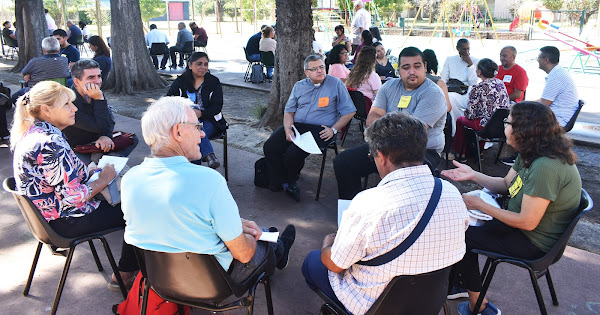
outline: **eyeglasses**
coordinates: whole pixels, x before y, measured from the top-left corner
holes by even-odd
[[[512,122],[508,121],[508,118],[506,118],[503,120],[504,126],[505,129],[507,126],[508,125],[512,125]]]
[[[189,122],[181,122],[181,124],[195,125],[198,130],[199,131],[203,131],[203,123],[201,122],[197,123]]]
[[[547,58],[549,58],[547,56],[539,55],[537,58],[538,62],[540,59]]]
[[[305,70],[312,71],[325,70],[325,66],[323,64],[322,66],[315,67],[313,68],[309,68]]]

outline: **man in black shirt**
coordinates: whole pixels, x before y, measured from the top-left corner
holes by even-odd
[[[10,47],[18,47],[17,39],[14,33],[10,28],[12,26],[10,21],[6,21],[3,23],[3,27],[2,34],[5,44],[9,46]]]

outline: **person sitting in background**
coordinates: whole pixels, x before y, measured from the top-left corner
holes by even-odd
[[[84,42],[88,42],[88,41],[91,36],[91,34],[88,28],[86,26],[88,25],[84,22],[79,20],[78,24],[82,34],[84,41]]]
[[[482,225],[469,227],[466,233],[467,252],[463,259],[453,267],[455,285],[460,283],[467,290],[469,301],[460,303],[458,309],[460,314],[471,314],[482,287],[478,256],[471,250],[478,249],[529,260],[539,259],[551,249],[578,213],[582,187],[580,175],[575,164],[577,158],[572,149],[572,141],[566,137],[565,132],[550,109],[541,103],[524,101],[514,104],[504,126],[507,143],[520,153],[515,163],[504,177],[492,177],[473,170],[468,166],[454,161],[455,169],[441,171],[443,176],[455,181],[472,181],[488,189],[493,193],[504,194],[508,193],[510,197],[507,210],[496,207],[485,202],[479,196],[467,194],[461,195],[468,209],[478,210],[495,218]],[[482,306],[476,313],[489,314],[500,314],[498,308],[484,298]]]
[[[73,45],[77,44],[79,39],[83,36],[80,28],[74,24],[72,20],[67,20],[66,24],[68,29],[67,30],[67,40],[69,44]]]
[[[204,28],[200,27],[194,22],[190,22],[189,25],[190,28],[194,38],[194,46],[197,47],[206,47],[208,37],[206,32]]]
[[[350,72],[348,78],[345,83],[347,87],[355,89],[361,92],[364,96],[372,101],[374,101],[376,95],[381,86],[381,80],[375,71],[376,57],[376,52],[374,47],[370,46],[366,46],[360,50],[356,59],[356,62]],[[369,109],[367,108],[367,113]]]
[[[177,68],[177,66],[184,68],[184,61],[185,57],[183,51],[186,42],[194,42],[194,37],[190,31],[186,29],[185,23],[181,22],[178,25],[179,32],[178,30],[176,45],[170,47],[171,68]],[[177,65],[176,53],[179,53],[180,57],[180,61]]]
[[[47,23],[48,32],[49,36],[52,36],[53,31],[57,29],[57,27],[55,21],[49,13],[49,11],[48,9],[44,9],[45,15],[45,19]]]
[[[327,74],[337,78],[344,82],[347,80],[350,71],[345,65],[348,60],[348,51],[345,45],[338,44],[331,49],[325,61],[328,68]]]
[[[61,29],[58,29],[53,32],[53,36],[57,39],[61,48],[60,51],[60,55],[64,56],[68,59],[69,63],[69,68],[76,62],[80,60],[80,52],[72,45],[67,41],[67,32]]]
[[[143,138],[150,148],[152,156],[146,157],[141,164],[130,169],[122,178],[122,206],[126,225],[124,237],[128,243],[143,249],[164,252],[188,252],[213,255],[222,267],[236,283],[242,283],[266,260],[263,271],[271,277],[276,267],[281,270],[287,266],[290,249],[295,239],[295,228],[292,224],[287,226],[276,243],[258,241],[263,231],[255,222],[240,218],[238,207],[227,186],[225,179],[217,171],[189,163],[201,157],[198,144],[205,135],[196,115],[190,106],[192,101],[179,97],[163,97],[150,106],[141,119]]]
[[[97,36],[91,36],[89,39],[89,44],[90,48],[95,54],[93,60],[99,64],[102,75],[101,74],[103,83],[105,82],[110,71],[112,67],[112,63],[110,55],[110,50],[101,37]]]
[[[105,201],[95,198],[116,176],[114,167],[110,164],[103,167],[97,180],[88,182],[94,171],[89,169],[72,151],[61,131],[75,123],[77,107],[71,103],[75,98],[74,92],[56,82],[45,81],[38,84],[18,100],[11,132],[11,147],[14,152],[13,165],[17,191],[31,200],[55,232],[64,237],[73,238],[115,227],[125,227],[120,205],[112,206]],[[125,284],[129,284],[138,267],[133,247],[123,241],[118,268]],[[113,274],[113,280],[109,285],[109,289],[118,291],[119,287]]]
[[[345,34],[345,30],[343,25],[337,25],[334,30],[336,35],[333,37],[332,46],[332,47],[337,45],[340,44],[345,46],[347,51],[350,52],[351,50],[351,41]]]
[[[199,144],[202,158],[192,162],[200,165],[202,161],[207,162],[209,167],[215,169],[219,167],[220,163],[215,154],[211,143],[209,139],[223,133],[226,128],[226,122],[221,113],[223,105],[223,93],[221,84],[218,78],[211,74],[209,70],[209,58],[207,54],[203,52],[195,52],[189,57],[188,66],[185,72],[173,81],[168,91],[167,96],[179,96],[190,99],[194,105],[193,108],[197,117],[203,124],[203,131],[206,135]]]
[[[447,107],[447,111],[450,112],[452,108],[448,93],[448,89],[446,84],[444,80],[442,80],[440,76],[437,76],[438,66],[438,61],[436,55],[434,51],[430,49],[423,50],[424,59],[426,63],[427,69],[426,67],[427,74],[426,72],[426,77],[431,80],[435,83],[441,88],[444,93],[446,100]]]
[[[268,25],[262,25],[261,27],[261,31],[258,32],[250,37],[247,43],[246,48],[246,53],[247,53],[250,60],[251,61],[256,61],[256,62],[260,61],[260,55],[259,44],[262,37],[262,29],[263,29]]]
[[[109,152],[114,148],[114,144],[112,140],[113,130],[115,124],[112,112],[109,108],[107,102],[101,89],[102,81],[101,72],[98,63],[92,60],[84,59],[73,64],[71,71],[73,78],[73,89],[76,97],[73,102],[78,110],[75,116],[75,123],[64,129],[63,131],[71,147],[91,143],[95,143],[96,147],[101,149],[105,152]]]
[[[456,132],[452,144],[453,156],[457,153],[463,157],[463,161],[467,160],[462,149],[466,134],[463,127],[471,128],[476,131],[482,130],[498,108],[509,108],[509,96],[503,82],[495,77],[498,71],[498,65],[493,61],[487,58],[479,60],[477,65],[476,72],[481,81],[473,86],[470,91],[468,104],[463,116],[459,117],[456,123]]]
[[[60,47],[57,39],[53,37],[47,37],[42,40],[42,51],[44,55],[41,57],[36,57],[30,60],[21,72],[26,83],[26,87],[16,92],[12,95],[12,104],[16,104],[17,99],[38,83],[45,80],[52,79],[65,79],[71,77],[67,58],[59,55]]]
[[[424,211],[425,206],[433,195],[435,179],[428,167],[423,165],[427,143],[427,127],[417,118],[404,113],[392,112],[373,122],[365,132],[365,137],[382,181],[377,186],[355,196],[348,209],[344,212],[337,233],[325,236],[321,250],[311,251],[303,262],[302,271],[309,288],[318,289],[331,299],[340,302],[351,314],[365,314],[385,289],[390,281],[396,276],[422,274],[446,268],[459,261],[465,255],[465,231],[468,226],[468,215],[459,192],[450,182],[441,181],[441,194],[430,221],[415,242],[403,253],[383,265],[375,266],[365,266],[360,263],[390,252],[405,240],[414,230]]]
[[[276,47],[276,41],[274,40],[275,34],[273,27],[267,26],[262,29],[262,37],[259,43],[259,52],[271,52],[275,55]],[[274,68],[269,66],[267,69],[267,78],[272,78],[272,74]]]
[[[375,71],[379,76],[381,81],[383,82],[389,78],[397,78],[396,69],[398,65],[398,59],[394,56],[387,56],[385,48],[381,42],[376,42],[372,45],[376,50],[376,64]],[[395,64],[396,68],[393,68]]]
[[[158,30],[156,24],[150,24],[150,31],[145,35],[146,46],[148,46],[150,52],[153,43],[163,43],[168,46],[169,42],[169,41],[166,35],[162,32]],[[166,69],[166,64],[168,60],[167,55],[163,55],[161,63],[161,69],[164,70]],[[151,55],[155,69],[158,69],[158,59],[156,55]],[[166,53],[169,53],[168,47]]]
[[[361,49],[366,46],[371,46],[373,43],[373,38],[371,33],[368,29],[361,32],[361,43],[356,49],[354,53],[354,58],[352,59],[352,63],[355,63],[356,58]]]
[[[14,32],[10,29],[12,25],[10,21],[4,21],[3,26],[2,35],[6,45],[10,47],[18,47],[18,45],[17,38]]]
[[[505,46],[500,52],[500,57],[501,65],[496,76],[496,77],[504,82],[511,102],[519,102],[523,100],[529,82],[527,74],[525,70],[515,62],[517,51],[515,47],[511,46]]]

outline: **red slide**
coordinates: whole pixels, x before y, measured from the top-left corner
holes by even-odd
[[[514,31],[520,24],[519,16],[516,16],[512,23],[510,24],[509,29],[510,31]]]

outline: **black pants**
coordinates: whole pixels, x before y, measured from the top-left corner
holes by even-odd
[[[161,67],[165,67],[168,60],[168,56],[169,52],[167,47],[167,54],[163,55],[163,57],[161,61]],[[151,49],[149,49],[153,63],[154,67],[157,68],[158,68],[158,60],[157,55],[152,55],[151,53]]]
[[[0,106],[0,137],[6,137],[10,135],[10,133],[8,129],[7,114],[6,112],[7,110],[5,106]]]
[[[123,218],[123,214],[119,205],[112,206],[103,200],[95,211],[80,217],[70,217],[53,220],[49,222],[50,226],[60,235],[64,237],[77,237],[108,229],[115,227],[125,227],[125,222]],[[132,246],[123,241],[121,255],[118,265],[119,270],[125,272],[135,271],[139,269],[135,254]]]
[[[352,200],[362,189],[361,178],[377,172],[376,165],[368,156],[369,148],[367,142],[359,145],[340,153],[334,158],[333,162],[336,179],[338,183],[338,189],[339,199]],[[435,150],[428,149],[426,153],[425,162],[432,171],[440,164],[440,157]]]
[[[495,219],[480,226],[473,226],[469,227],[466,233],[466,239],[467,251],[463,259],[454,265],[451,274],[452,283],[457,286],[467,289],[474,292],[481,292],[482,282],[479,266],[478,255],[470,251],[473,249],[487,250],[506,255],[526,259],[536,259],[541,257],[546,254],[535,246],[531,242],[520,229],[511,227]]]
[[[286,139],[285,131],[283,125],[275,130],[268,140],[264,144],[263,148],[268,169],[270,185],[275,186],[283,184],[281,183],[295,184],[298,176],[304,165],[304,160],[310,155]],[[301,123],[294,123],[294,125],[301,135],[306,132],[311,132],[316,141],[317,145],[321,148],[326,147],[327,143],[320,137],[319,132],[324,128],[320,126]]]
[[[176,53],[179,53],[180,57],[180,61],[179,66],[183,66],[184,64],[184,54],[182,53],[180,48],[176,46],[172,46],[171,48],[170,46],[170,55],[172,63],[172,67],[174,67],[177,65],[176,58]]]
[[[273,276],[277,263],[282,259],[284,251],[284,246],[282,241],[278,238],[277,243],[258,241],[254,255],[248,263],[242,263],[238,260],[234,259],[229,268],[228,272],[233,280],[238,283],[241,283],[255,272],[266,259],[266,262],[263,267],[263,271],[269,276]],[[262,231],[268,231],[268,229],[261,227]]]

